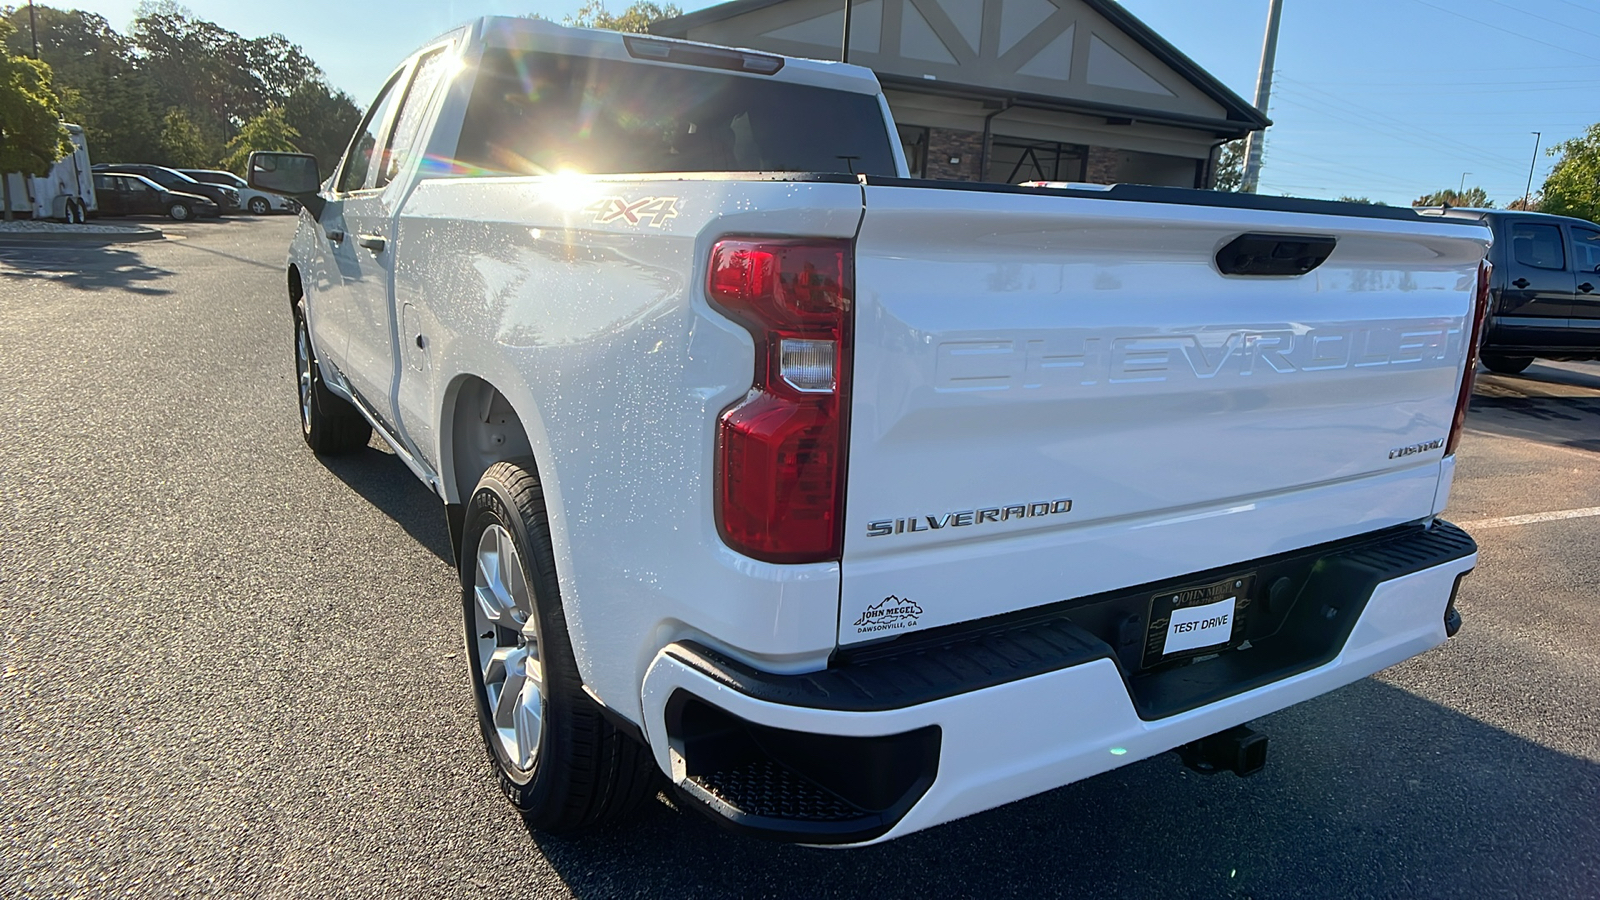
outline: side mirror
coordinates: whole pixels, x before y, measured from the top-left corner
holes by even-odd
[[[317,218],[325,204],[320,195],[321,180],[316,159],[310,154],[256,151],[250,154],[247,165],[247,184],[255,189],[287,196],[301,203]]]

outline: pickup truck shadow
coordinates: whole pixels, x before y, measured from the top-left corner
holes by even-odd
[[[146,264],[138,252],[115,245],[81,241],[25,244],[0,244],[0,284],[12,284],[33,280],[44,280],[85,291],[119,290],[149,296],[170,294],[171,290],[154,284],[175,273],[168,270]]]
[[[454,569],[454,563],[443,506],[437,497],[430,492],[391,451],[370,446],[356,453],[323,458],[324,467],[395,522],[420,544]]]
[[[1169,754],[878,847],[839,852],[778,845],[726,833],[699,815],[656,804],[642,820],[611,833],[571,839],[532,838],[578,897],[623,896],[750,897],[1189,897],[1600,896],[1599,765],[1536,744],[1370,678],[1254,723],[1274,741],[1266,770],[1248,779],[1193,774]]]
[[[1467,430],[1591,451],[1600,451],[1600,379],[1600,374],[1535,366],[1522,376],[1480,376],[1471,404]]]

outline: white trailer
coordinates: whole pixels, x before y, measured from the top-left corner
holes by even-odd
[[[45,176],[37,177],[19,173],[6,174],[11,215],[71,222],[83,222],[97,207],[89,155],[82,127],[72,124],[66,124],[74,151],[56,162]]]

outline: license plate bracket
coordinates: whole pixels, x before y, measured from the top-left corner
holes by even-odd
[[[1147,668],[1169,662],[1217,652],[1237,645],[1244,635],[1246,612],[1250,605],[1256,574],[1252,572],[1236,575],[1214,582],[1169,590],[1151,596],[1142,665]]]

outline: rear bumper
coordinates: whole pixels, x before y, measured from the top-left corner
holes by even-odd
[[[1251,659],[1271,660],[1270,641],[1155,674],[1131,674],[1124,657],[1061,614],[992,625],[946,641],[798,677],[761,674],[693,644],[668,645],[654,659],[643,685],[645,730],[657,760],[687,802],[738,830],[801,843],[857,845],[883,841],[1039,793],[1152,756],[1343,686],[1441,644],[1459,580],[1476,564],[1476,546],[1461,530],[1441,522],[1430,530],[1418,528],[1321,556],[1314,568],[1351,616],[1344,625],[1328,624],[1332,637],[1323,651],[1283,629],[1308,650],[1299,664],[1249,677]],[[1307,588],[1294,602],[1326,608],[1330,593]],[[1364,585],[1351,582],[1351,571],[1366,572]]]

